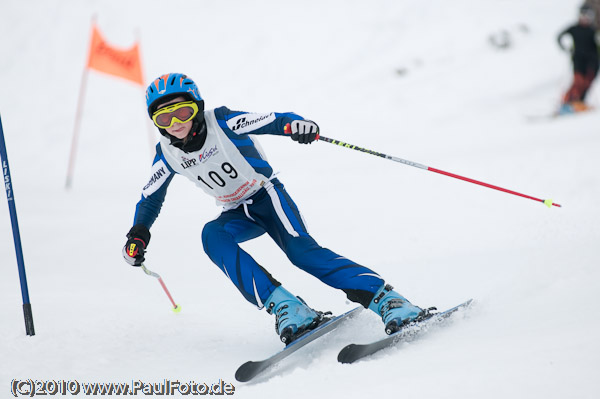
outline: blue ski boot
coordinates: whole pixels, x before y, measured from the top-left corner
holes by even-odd
[[[276,319],[275,328],[280,337],[281,341],[287,345],[304,332],[314,328],[323,320],[323,313],[314,310],[308,307],[302,299],[293,295],[280,285],[270,296],[266,302],[266,309],[269,314],[275,314]]]
[[[413,305],[405,298],[394,291],[392,285],[383,285],[377,292],[369,305],[369,309],[381,316],[385,326],[385,332],[389,335],[400,330],[401,327],[413,321],[419,320],[427,315],[428,312],[418,307]]]
[[[557,115],[563,115],[572,114],[576,112],[572,103],[563,103],[560,107],[558,111],[557,110]]]

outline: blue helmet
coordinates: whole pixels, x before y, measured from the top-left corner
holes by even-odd
[[[203,102],[203,100],[197,86],[192,79],[191,79],[184,74],[176,73],[170,73],[161,76],[153,81],[148,87],[146,91],[146,99],[147,109],[150,116],[151,117],[157,105],[161,102],[165,102],[180,95],[197,102]]]

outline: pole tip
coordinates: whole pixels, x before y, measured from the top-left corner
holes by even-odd
[[[549,199],[546,200],[544,200],[543,203],[549,208],[553,207],[551,206],[559,207],[559,208],[563,206],[557,203],[554,203],[553,200]]]
[[[173,310],[173,312],[177,314],[181,312],[181,306],[177,304],[172,310]]]

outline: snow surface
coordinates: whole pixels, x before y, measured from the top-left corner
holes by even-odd
[[[526,116],[550,114],[570,82],[570,61],[555,43],[557,33],[575,20],[579,0],[431,0],[317,1],[149,1],[4,0],[0,1],[0,105],[14,187],[36,330],[35,337],[26,337],[7,201],[0,202],[0,396],[8,397],[12,379],[75,380],[82,382],[161,382],[165,379],[213,383],[221,379],[234,385],[236,398],[370,397],[380,395],[413,398],[600,398],[599,241],[600,156],[599,112],[532,122]],[[122,262],[121,251],[151,160],[142,87],[93,71],[89,76],[72,190],[64,188],[76,107],[93,13],[107,41],[124,48],[141,39],[146,81],[166,72],[181,71],[196,79],[209,109],[222,105],[249,111],[294,111],[319,123],[324,135],[541,198],[552,198],[564,207],[548,209],[543,204],[324,143],[301,146],[278,136],[260,140],[319,243],[374,269],[417,305],[445,308],[471,297],[477,302],[473,310],[453,323],[414,342],[350,366],[336,363],[336,353],[348,342],[366,342],[385,335],[379,318],[367,311],[319,344],[304,348],[277,369],[248,384],[236,383],[233,372],[245,361],[262,359],[282,346],[274,332],[272,317],[249,306],[203,252],[199,235],[204,224],[220,212],[215,203],[183,178],[174,179],[162,212],[154,227],[146,265],[161,275],[183,311],[175,316],[157,281]],[[243,246],[280,281],[315,308],[339,313],[352,308],[343,295],[293,267],[270,239],[263,237]],[[513,42],[506,50],[491,46],[489,38],[507,30]],[[599,91],[592,89],[589,101],[599,107]]]

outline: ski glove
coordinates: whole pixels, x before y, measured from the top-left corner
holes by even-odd
[[[290,123],[290,129],[287,131],[291,133],[291,139],[298,142],[301,144],[309,144],[318,139],[319,135],[319,129],[318,125],[314,122],[309,120],[295,120]]]
[[[148,228],[141,224],[137,224],[131,228],[127,235],[128,239],[122,251],[123,256],[126,262],[133,266],[139,266],[145,261],[144,255],[146,247],[148,244],[151,236]]]

